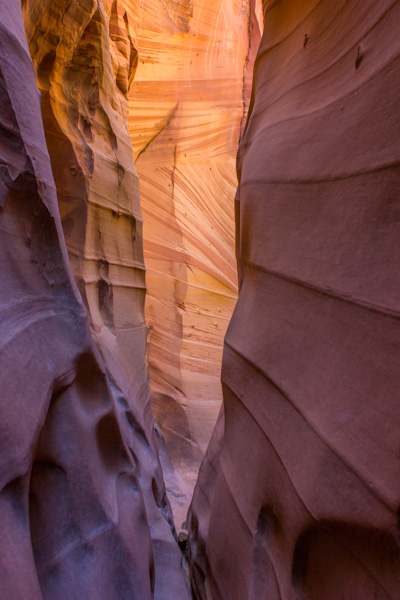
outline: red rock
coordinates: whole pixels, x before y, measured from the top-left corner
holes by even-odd
[[[24,30],[20,3],[16,0],[0,3],[0,266],[2,285],[0,291],[1,436],[0,507],[0,598],[24,600],[91,598],[98,600],[146,599],[155,598],[188,598],[179,549],[173,537],[171,514],[165,493],[144,365],[144,335],[128,370],[126,362],[135,340],[125,333],[112,304],[125,301],[115,273],[107,272],[106,262],[114,250],[121,260],[120,270],[129,255],[132,263],[142,251],[140,237],[132,249],[133,198],[120,180],[136,181],[123,108],[124,85],[129,81],[134,60],[112,62],[113,43],[107,36],[112,7],[91,1],[69,2],[62,13],[58,2],[23,2],[25,23],[42,93],[42,108]],[[92,196],[100,190],[107,202],[119,196],[118,215],[112,215],[113,205],[96,213]],[[57,200],[58,191],[65,234],[75,277],[87,303],[88,313],[72,276]],[[143,291],[132,292],[142,298],[129,315],[143,325]],[[119,218],[121,232],[110,241],[106,227]],[[98,223],[104,226],[106,240],[94,247]],[[44,122],[57,188],[54,182],[44,132]],[[135,207],[140,216],[138,195]]]
[[[202,468],[191,510],[191,539],[192,579],[196,598],[219,600],[305,599],[309,600],[400,599],[400,561],[398,512],[400,503],[399,456],[399,293],[398,256],[400,251],[399,204],[400,121],[399,116],[400,70],[400,3],[387,0],[378,3],[371,0],[330,2],[288,0],[264,3],[265,29],[256,62],[250,115],[238,155],[239,188],[238,253],[241,284],[238,303],[226,337],[222,377],[224,390],[225,432],[218,427]]]

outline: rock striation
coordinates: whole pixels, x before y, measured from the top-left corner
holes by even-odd
[[[158,447],[145,368],[144,275],[138,184],[127,126],[127,94],[137,62],[128,16],[119,2],[96,0],[26,0],[22,2],[28,49],[19,0],[0,3],[0,267],[3,284],[0,290],[1,429],[0,518],[2,535],[0,543],[1,599],[71,599],[79,596],[99,600],[189,598],[158,456]]]
[[[399,202],[400,125],[399,114],[400,72],[399,3],[391,0],[342,0],[338,2],[284,0],[264,3],[264,33],[255,64],[252,98],[246,130],[239,149],[238,233],[237,252],[240,280],[239,299],[226,337],[222,373],[224,408],[201,469],[190,516],[192,583],[197,600],[331,599],[396,600],[400,599],[399,476],[399,317],[400,305],[398,259],[400,239]]]
[[[132,2],[132,19],[136,18],[136,45],[139,55],[137,71],[129,96],[130,107],[129,125],[141,188],[141,201],[144,218],[144,243],[147,288],[146,317],[149,328],[147,355],[153,409],[164,436],[171,461],[188,486],[185,497],[181,498],[180,522],[185,514],[200,463],[216,420],[222,399],[220,373],[223,339],[237,296],[237,280],[234,253],[234,198],[236,186],[235,159],[244,107],[243,80],[249,45],[248,29],[249,17],[248,2],[244,0],[219,0],[215,2],[158,0],[137,5]],[[180,502],[181,485],[173,498],[175,506]]]

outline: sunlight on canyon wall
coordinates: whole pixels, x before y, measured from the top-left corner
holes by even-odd
[[[138,66],[129,97],[130,101],[129,125],[140,183],[143,218],[147,292],[146,313],[148,328],[147,360],[154,414],[161,428],[172,464],[185,481],[178,484],[185,510],[196,478],[198,469],[221,405],[220,369],[223,339],[236,301],[237,287],[236,261],[234,253],[234,200],[237,183],[235,167],[240,127],[249,98],[250,86],[245,88],[249,47],[249,7],[247,1],[220,0],[216,2],[191,0],[179,3],[159,0],[148,4],[132,5],[131,16],[136,28],[135,44],[139,55]]]

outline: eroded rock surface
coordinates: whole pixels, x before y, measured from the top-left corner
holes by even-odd
[[[1,431],[0,512],[0,598],[28,600],[81,598],[145,600],[153,597],[161,599],[189,597],[181,565],[159,461],[145,368],[144,282],[138,186],[127,127],[127,93],[137,61],[127,17],[119,2],[88,0],[23,2],[28,47],[23,26],[20,1],[11,0],[0,4],[0,260],[2,283],[0,290]],[[29,49],[33,58],[42,95],[41,105]],[[44,131],[51,157],[51,166]]]
[[[400,121],[399,116],[400,70],[399,3],[387,0],[315,1],[284,0],[264,3],[265,29],[255,68],[253,94],[247,128],[239,149],[238,240],[237,251],[240,270],[239,300],[226,337],[222,372],[225,420],[218,423],[201,471],[191,511],[192,582],[198,599],[219,600],[326,600],[347,599],[379,600],[400,599],[399,478],[399,319],[400,303],[398,257],[400,249],[399,204]]]
[[[236,301],[237,281],[234,253],[234,198],[236,185],[235,158],[244,109],[243,80],[248,47],[248,2],[244,0],[190,1],[155,0],[138,6],[132,2],[132,19],[137,18],[136,41],[139,57],[136,76],[131,89],[129,124],[141,187],[141,199],[144,218],[144,246],[146,263],[148,342],[148,363],[153,409],[164,436],[171,460],[189,486],[187,494],[191,494],[201,457],[204,453],[217,417],[222,398],[220,375],[223,338]],[[188,505],[188,495],[182,499],[183,517]]]

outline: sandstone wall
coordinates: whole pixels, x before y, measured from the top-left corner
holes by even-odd
[[[147,292],[146,317],[148,325],[148,365],[154,413],[163,433],[172,462],[189,485],[187,493],[191,495],[200,460],[205,450],[221,404],[220,370],[223,338],[236,300],[237,282],[234,248],[234,199],[236,184],[235,159],[244,104],[243,76],[248,49],[248,2],[244,0],[219,0],[215,2],[194,0],[157,0],[138,5],[136,39],[139,58],[136,76],[131,88],[129,126],[140,180],[142,208],[144,217],[144,242]],[[188,502],[187,495],[182,501],[184,515]],[[137,8],[133,2],[132,19]]]
[[[189,598],[181,564],[181,555],[174,539],[172,518],[163,483],[145,368],[144,273],[138,185],[127,126],[127,93],[134,73],[136,54],[129,31],[130,24],[120,3],[95,0],[25,0],[23,6],[28,49],[18,0],[0,4],[0,189],[1,273],[3,284],[0,291],[1,415],[1,455],[0,516],[2,536],[0,543],[1,599],[71,599],[77,597],[103,599],[150,599]],[[40,101],[29,50],[33,59],[42,96]]]
[[[218,423],[199,477],[191,511],[192,580],[196,598],[219,600],[273,600],[400,599],[399,507],[400,503],[399,455],[399,254],[400,68],[400,2],[283,0],[264,3],[265,29],[255,67],[253,93],[248,124],[239,149],[238,240],[237,249],[241,284],[239,298],[226,338],[222,373],[225,419]]]

